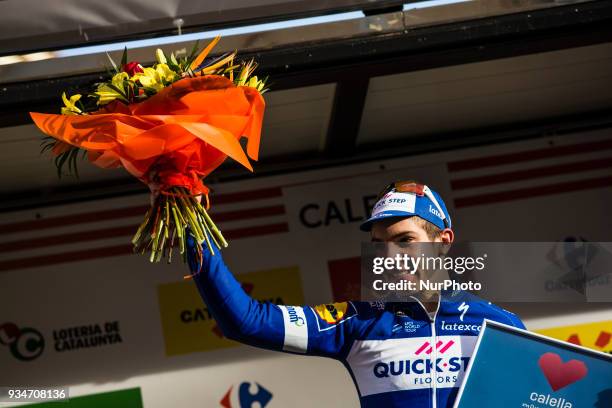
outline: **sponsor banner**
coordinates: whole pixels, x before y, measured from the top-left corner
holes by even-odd
[[[434,384],[438,388],[451,388],[459,385],[465,374],[477,337],[473,336],[439,336],[435,345],[427,337],[378,340],[359,340],[355,342],[348,356],[347,360],[354,371],[355,379],[363,396],[401,390],[430,389]],[[408,332],[417,328],[406,327]],[[437,358],[432,358],[433,349]]]
[[[536,332],[543,335],[599,351],[610,354],[612,354],[612,320],[576,325],[553,328],[538,330]]]
[[[76,397],[71,397],[66,401],[61,401],[41,403],[36,404],[18,405],[22,407],[51,408],[107,408],[111,407],[132,408],[143,408],[143,402],[140,388],[129,389],[107,392]]]
[[[234,346],[238,344],[224,338],[211,313],[202,300],[194,283],[189,281],[163,284],[158,286],[158,294],[162,326],[165,343],[165,351],[167,356],[178,355],[202,351],[206,351]],[[271,302],[277,304],[300,304],[304,302],[299,270],[296,266],[248,273],[237,275],[237,279],[242,283],[243,288],[249,295],[258,300]]]
[[[557,408],[608,407],[612,406],[612,356],[594,351],[494,322],[487,321],[481,333],[471,363],[454,408],[470,408],[479,406],[529,408]]]
[[[27,362],[38,359],[45,353],[69,353],[92,348],[110,347],[123,342],[119,321],[106,321],[108,322],[92,323],[77,326],[56,328],[44,333],[36,328],[17,324],[13,322],[5,322],[0,324],[0,345],[5,346],[12,358],[18,361]]]
[[[106,381],[136,380],[152,406],[216,406],[231,385],[238,396],[242,381],[250,381],[249,394],[258,395],[254,381],[275,395],[268,405],[323,406],[357,406],[356,394],[344,367],[328,359],[300,359],[279,353],[252,360],[253,350],[224,349],[236,344],[222,338],[191,281],[162,291],[163,283],[178,279],[188,269],[178,261],[171,265],[149,263],[146,257],[133,256],[129,240],[145,212],[148,195],[139,195],[23,210],[0,215],[0,237],[0,309],[6,314],[0,321],[0,378],[6,384],[85,384],[79,393],[95,393]],[[287,304],[319,304],[359,298],[359,244],[371,238],[357,227],[365,219],[377,192],[388,182],[415,178],[429,185],[445,198],[459,240],[525,240],[525,223],[539,226],[527,232],[531,240],[554,241],[570,235],[605,241],[612,226],[605,203],[612,199],[612,189],[581,182],[590,172],[566,173],[551,181],[530,168],[517,175],[516,160],[537,170],[548,163],[526,161],[538,148],[548,151],[551,140],[557,146],[586,142],[589,135],[580,134],[505,145],[421,155],[224,183],[215,186],[213,217],[231,243],[223,255],[233,271],[255,298]],[[589,334],[584,329],[558,335],[564,341],[573,335],[584,346],[610,353],[610,346],[597,347],[606,341],[605,327]],[[287,265],[298,265],[301,276],[288,274],[258,281],[243,272],[270,269]],[[562,325],[581,323],[582,316],[569,306],[556,309],[554,320],[564,319]],[[119,320],[118,342],[104,341],[106,323]],[[568,154],[566,170],[576,161],[585,162],[594,154],[609,156],[609,150],[598,149],[586,157]],[[450,334],[469,323],[442,324],[442,334]],[[188,360],[165,358],[164,349],[168,356],[214,349],[212,353],[190,354]],[[318,389],[316,395],[296,391],[296,378],[307,390]],[[420,329],[409,323],[392,329],[410,332]],[[388,360],[389,374],[398,372],[400,364]],[[159,384],[160,379],[178,392],[169,395]],[[73,326],[99,325],[101,334],[96,328],[72,331]],[[583,216],[567,218],[567,208]],[[527,322],[535,310],[521,315]],[[417,344],[406,353],[415,357]],[[457,352],[455,343],[445,353]],[[295,282],[301,288],[291,296]],[[289,322],[297,318],[287,310]],[[331,325],[319,317],[320,326]],[[605,135],[607,146],[612,146],[609,135]],[[193,399],[194,389],[203,397]],[[363,373],[373,376],[372,366]],[[287,342],[301,349],[304,345]]]

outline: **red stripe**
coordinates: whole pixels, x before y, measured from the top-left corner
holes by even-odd
[[[602,169],[612,167],[612,157],[609,157],[601,159],[543,167],[522,170],[499,174],[451,180],[451,188],[454,190],[459,190],[505,183],[559,175]]]
[[[252,208],[246,210],[228,211],[217,213],[211,213],[214,222],[224,222],[281,215],[285,214],[285,206],[281,205],[274,205],[266,207]],[[72,223],[63,223],[65,217],[56,217],[38,221],[30,221],[12,224],[17,228],[13,228],[10,223],[2,226],[5,233],[11,233],[25,231],[35,229],[41,229],[69,225]],[[88,213],[87,218],[82,222],[87,222],[92,220],[99,221],[103,219],[114,219],[141,214],[141,212],[132,211],[132,209],[138,208],[143,210],[143,217],[148,207],[131,207],[129,208],[123,208],[121,212],[116,211],[117,218],[113,217],[100,218],[97,213]],[[70,234],[42,238],[51,240],[55,239],[70,239]],[[105,234],[105,229],[90,232],[93,234]],[[115,235],[105,235],[104,238],[123,235],[126,234],[117,234]],[[12,243],[0,244],[0,252],[2,252],[3,245],[7,245]],[[132,234],[136,232],[137,224],[133,228]],[[44,222],[49,222],[47,226]],[[122,229],[128,227],[118,227]],[[86,235],[83,239],[88,239]],[[78,214],[83,216],[86,214]]]
[[[95,221],[112,220],[140,215],[144,216],[149,206],[145,205],[124,208],[96,211],[74,214],[29,221],[12,223],[0,225],[0,235],[4,231],[10,233],[44,229],[90,222]],[[282,189],[279,187],[254,190],[238,193],[230,193],[211,196],[211,202],[215,204],[226,204],[247,201],[278,197],[282,196]]]
[[[135,225],[124,226],[110,228],[61,234],[37,238],[18,240],[4,243],[0,243],[0,253],[21,250],[40,248],[50,246],[90,241],[127,236],[133,236],[139,226]],[[238,220],[251,219],[284,214],[285,210],[284,206],[271,206],[245,210],[220,213],[213,215],[215,222],[224,222]],[[236,231],[243,231],[239,229],[227,232],[230,234],[236,234]],[[244,229],[249,233],[249,228]],[[270,227],[265,224],[264,227]]]
[[[594,152],[612,149],[612,140],[602,140],[604,141],[589,142],[570,145],[531,150],[485,157],[449,162],[447,166],[449,171],[461,171],[474,169],[535,160],[583,153]]]
[[[281,197],[282,195],[282,187],[273,187],[271,188],[267,188],[235,193],[228,193],[216,195],[211,195],[211,203],[216,204],[227,204],[231,203],[249,201],[272,198]]]
[[[249,227],[231,230],[223,232],[224,236],[228,239],[237,239],[250,237],[257,236],[275,234],[280,233],[284,233],[289,231],[289,224],[285,222],[281,223],[266,225]]]
[[[215,222],[225,222],[248,219],[272,216],[283,215],[286,213],[284,205],[278,205],[274,206],[262,207],[243,210],[229,211],[218,213],[211,212],[211,216]]]
[[[134,206],[114,210],[98,211],[62,216],[48,218],[0,225],[0,234],[5,233],[11,233],[52,228],[57,227],[89,222],[96,221],[112,220],[140,215],[144,217],[149,206]]]
[[[415,353],[415,355],[419,355],[425,348],[429,346],[430,343],[426,341]]]
[[[114,246],[73,251],[56,254],[45,255],[4,261],[0,261],[0,271],[15,270],[33,267],[44,267],[56,264],[76,262],[86,260],[125,255],[133,253],[132,246],[123,244]],[[226,231],[224,234],[227,238],[236,239],[266,235],[284,232],[288,231],[288,223],[275,224],[245,228]]]
[[[452,341],[451,339],[443,348],[439,350],[440,354],[442,354],[448,350],[454,343],[453,339]]]
[[[127,245],[124,244],[115,246],[100,248],[93,248],[85,250],[81,250],[33,257],[3,261],[0,262],[0,271],[23,269],[33,267],[48,266],[56,264],[76,262],[85,260],[102,258],[116,256],[125,255],[133,253],[131,244]]]
[[[612,186],[612,176],[596,178],[567,182],[549,185],[533,187],[493,193],[483,194],[473,196],[458,198],[454,199],[455,207],[458,208],[481,205],[485,204],[523,199],[556,194],[567,192],[584,190]]]
[[[13,251],[35,249],[50,246],[92,241],[102,239],[114,238],[124,236],[128,236],[132,235],[136,232],[137,226],[130,225],[111,228],[77,232],[73,233],[59,235],[55,235],[29,239],[0,243],[0,253]]]

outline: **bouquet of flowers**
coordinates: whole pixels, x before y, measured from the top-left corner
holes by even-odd
[[[76,161],[81,151],[93,164],[103,168],[122,167],[149,187],[151,191],[151,205],[132,240],[135,252],[150,252],[150,262],[159,262],[164,256],[170,263],[176,241],[185,261],[186,234],[188,230],[214,254],[214,248],[227,247],[227,242],[208,214],[209,204],[208,189],[201,181],[229,156],[252,171],[248,157],[257,161],[262,122],[265,105],[262,95],[266,90],[266,80],[253,75],[256,65],[253,61],[236,62],[236,51],[213,58],[207,57],[218,41],[218,36],[199,53],[197,44],[189,55],[178,58],[173,54],[167,57],[160,48],[156,52],[157,63],[149,67],[128,60],[126,48],[120,65],[113,63],[109,81],[97,84],[86,94],[62,95],[64,106],[59,114],[30,113],[35,124],[48,136],[43,141],[43,151],[51,150],[59,173],[65,164],[77,174]],[[247,137],[246,155],[239,141],[241,137]]]

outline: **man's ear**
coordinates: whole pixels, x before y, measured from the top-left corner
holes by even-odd
[[[449,244],[453,242],[454,240],[454,233],[450,228],[446,228],[440,232],[440,237],[443,243]]]
[[[451,229],[447,228],[440,232],[439,236],[438,236],[442,245],[440,245],[440,255],[443,256],[447,255],[450,249],[452,243],[454,239],[454,233]]]

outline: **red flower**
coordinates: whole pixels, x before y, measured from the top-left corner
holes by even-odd
[[[130,77],[137,73],[142,72],[143,72],[143,70],[139,63],[137,62],[132,61],[132,62],[127,63],[122,66],[122,71],[127,73]]]

